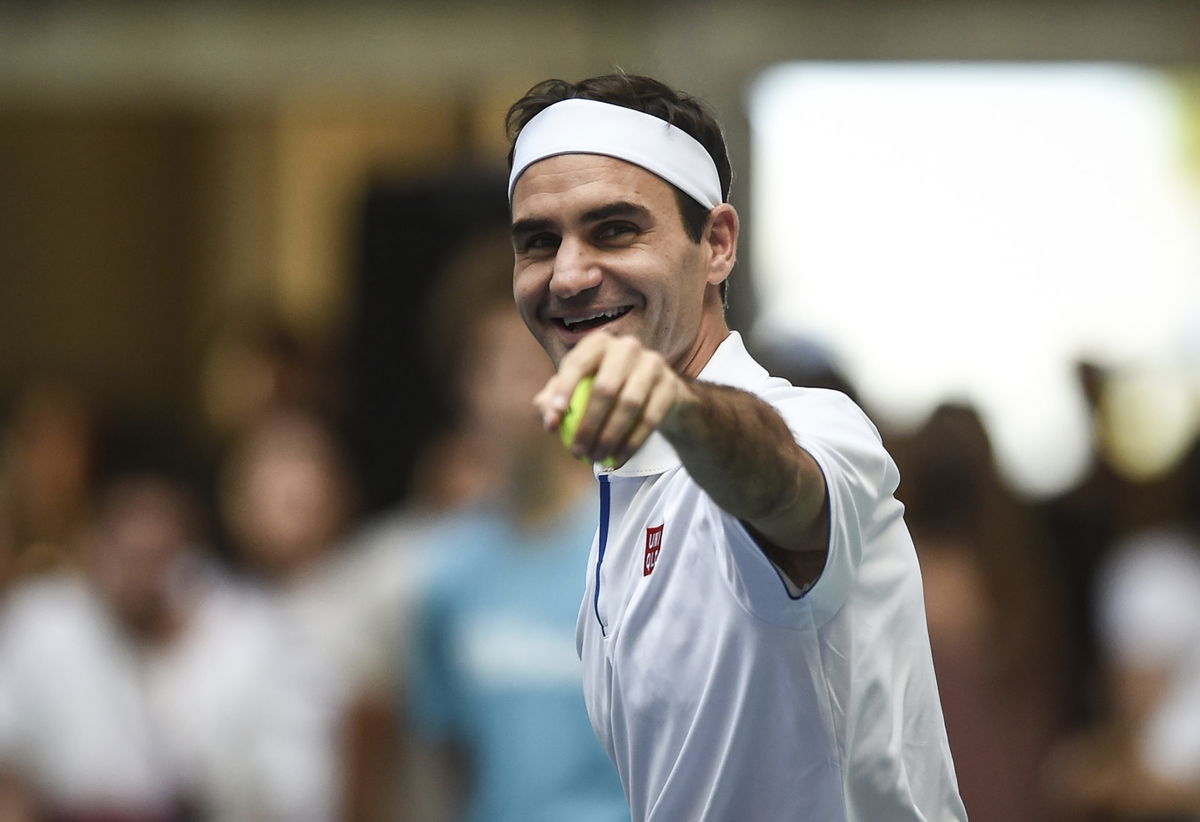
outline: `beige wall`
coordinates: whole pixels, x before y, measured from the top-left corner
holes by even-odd
[[[6,391],[35,372],[49,368],[96,385],[137,405],[153,404],[181,391],[177,366],[192,341],[177,330],[188,326],[189,308],[200,285],[191,230],[197,216],[195,208],[197,146],[193,123],[172,114],[81,111],[28,113],[7,111],[0,118],[0,383]]]

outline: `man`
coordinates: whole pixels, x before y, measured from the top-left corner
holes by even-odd
[[[537,85],[509,110],[514,294],[523,317],[558,369],[533,400],[547,429],[557,429],[579,379],[594,375],[594,389],[572,444],[573,454],[618,466],[599,470],[601,509],[577,631],[591,723],[619,771],[634,819],[664,822],[823,820],[964,820],[934,680],[915,552],[893,495],[899,475],[871,423],[843,394],[791,386],[758,367],[725,322],[723,292],[736,258],[739,218],[727,199],[731,172],[719,125],[701,104],[649,78],[619,75]]]

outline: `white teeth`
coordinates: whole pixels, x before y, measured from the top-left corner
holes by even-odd
[[[622,315],[625,311],[622,309],[614,309],[601,312],[585,317],[579,317],[568,319],[564,318],[562,322],[568,329],[578,324],[594,321],[598,319],[612,319]]]

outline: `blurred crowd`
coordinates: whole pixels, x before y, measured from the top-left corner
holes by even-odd
[[[286,330],[267,326],[216,340],[196,386],[210,428],[200,447],[178,432],[117,424],[77,385],[48,378],[27,387],[0,415],[0,820],[128,821],[143,820],[618,820],[626,817],[620,787],[584,716],[574,648],[574,621],[596,512],[590,472],[541,431],[529,402],[551,368],[511,307],[508,241],[483,234],[447,266],[430,300],[426,351],[445,381],[454,414],[421,447],[405,500],[369,512],[339,418],[334,375]],[[1169,474],[1149,483],[1126,480],[1108,464],[1099,442],[1086,480],[1056,498],[1032,502],[1015,495],[1000,479],[981,418],[966,405],[945,405],[916,432],[882,432],[904,477],[899,491],[921,560],[939,685],[962,792],[973,821],[1200,820],[1200,452],[1194,447]],[[758,353],[773,371],[800,384],[854,391],[827,356],[797,340],[758,340]],[[1094,389],[1103,371],[1081,367],[1081,387]]]

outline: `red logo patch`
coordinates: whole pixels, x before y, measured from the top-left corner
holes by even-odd
[[[646,544],[643,571],[643,576],[647,576],[654,570],[660,551],[664,526],[660,525],[655,527],[647,528],[646,533]]]

